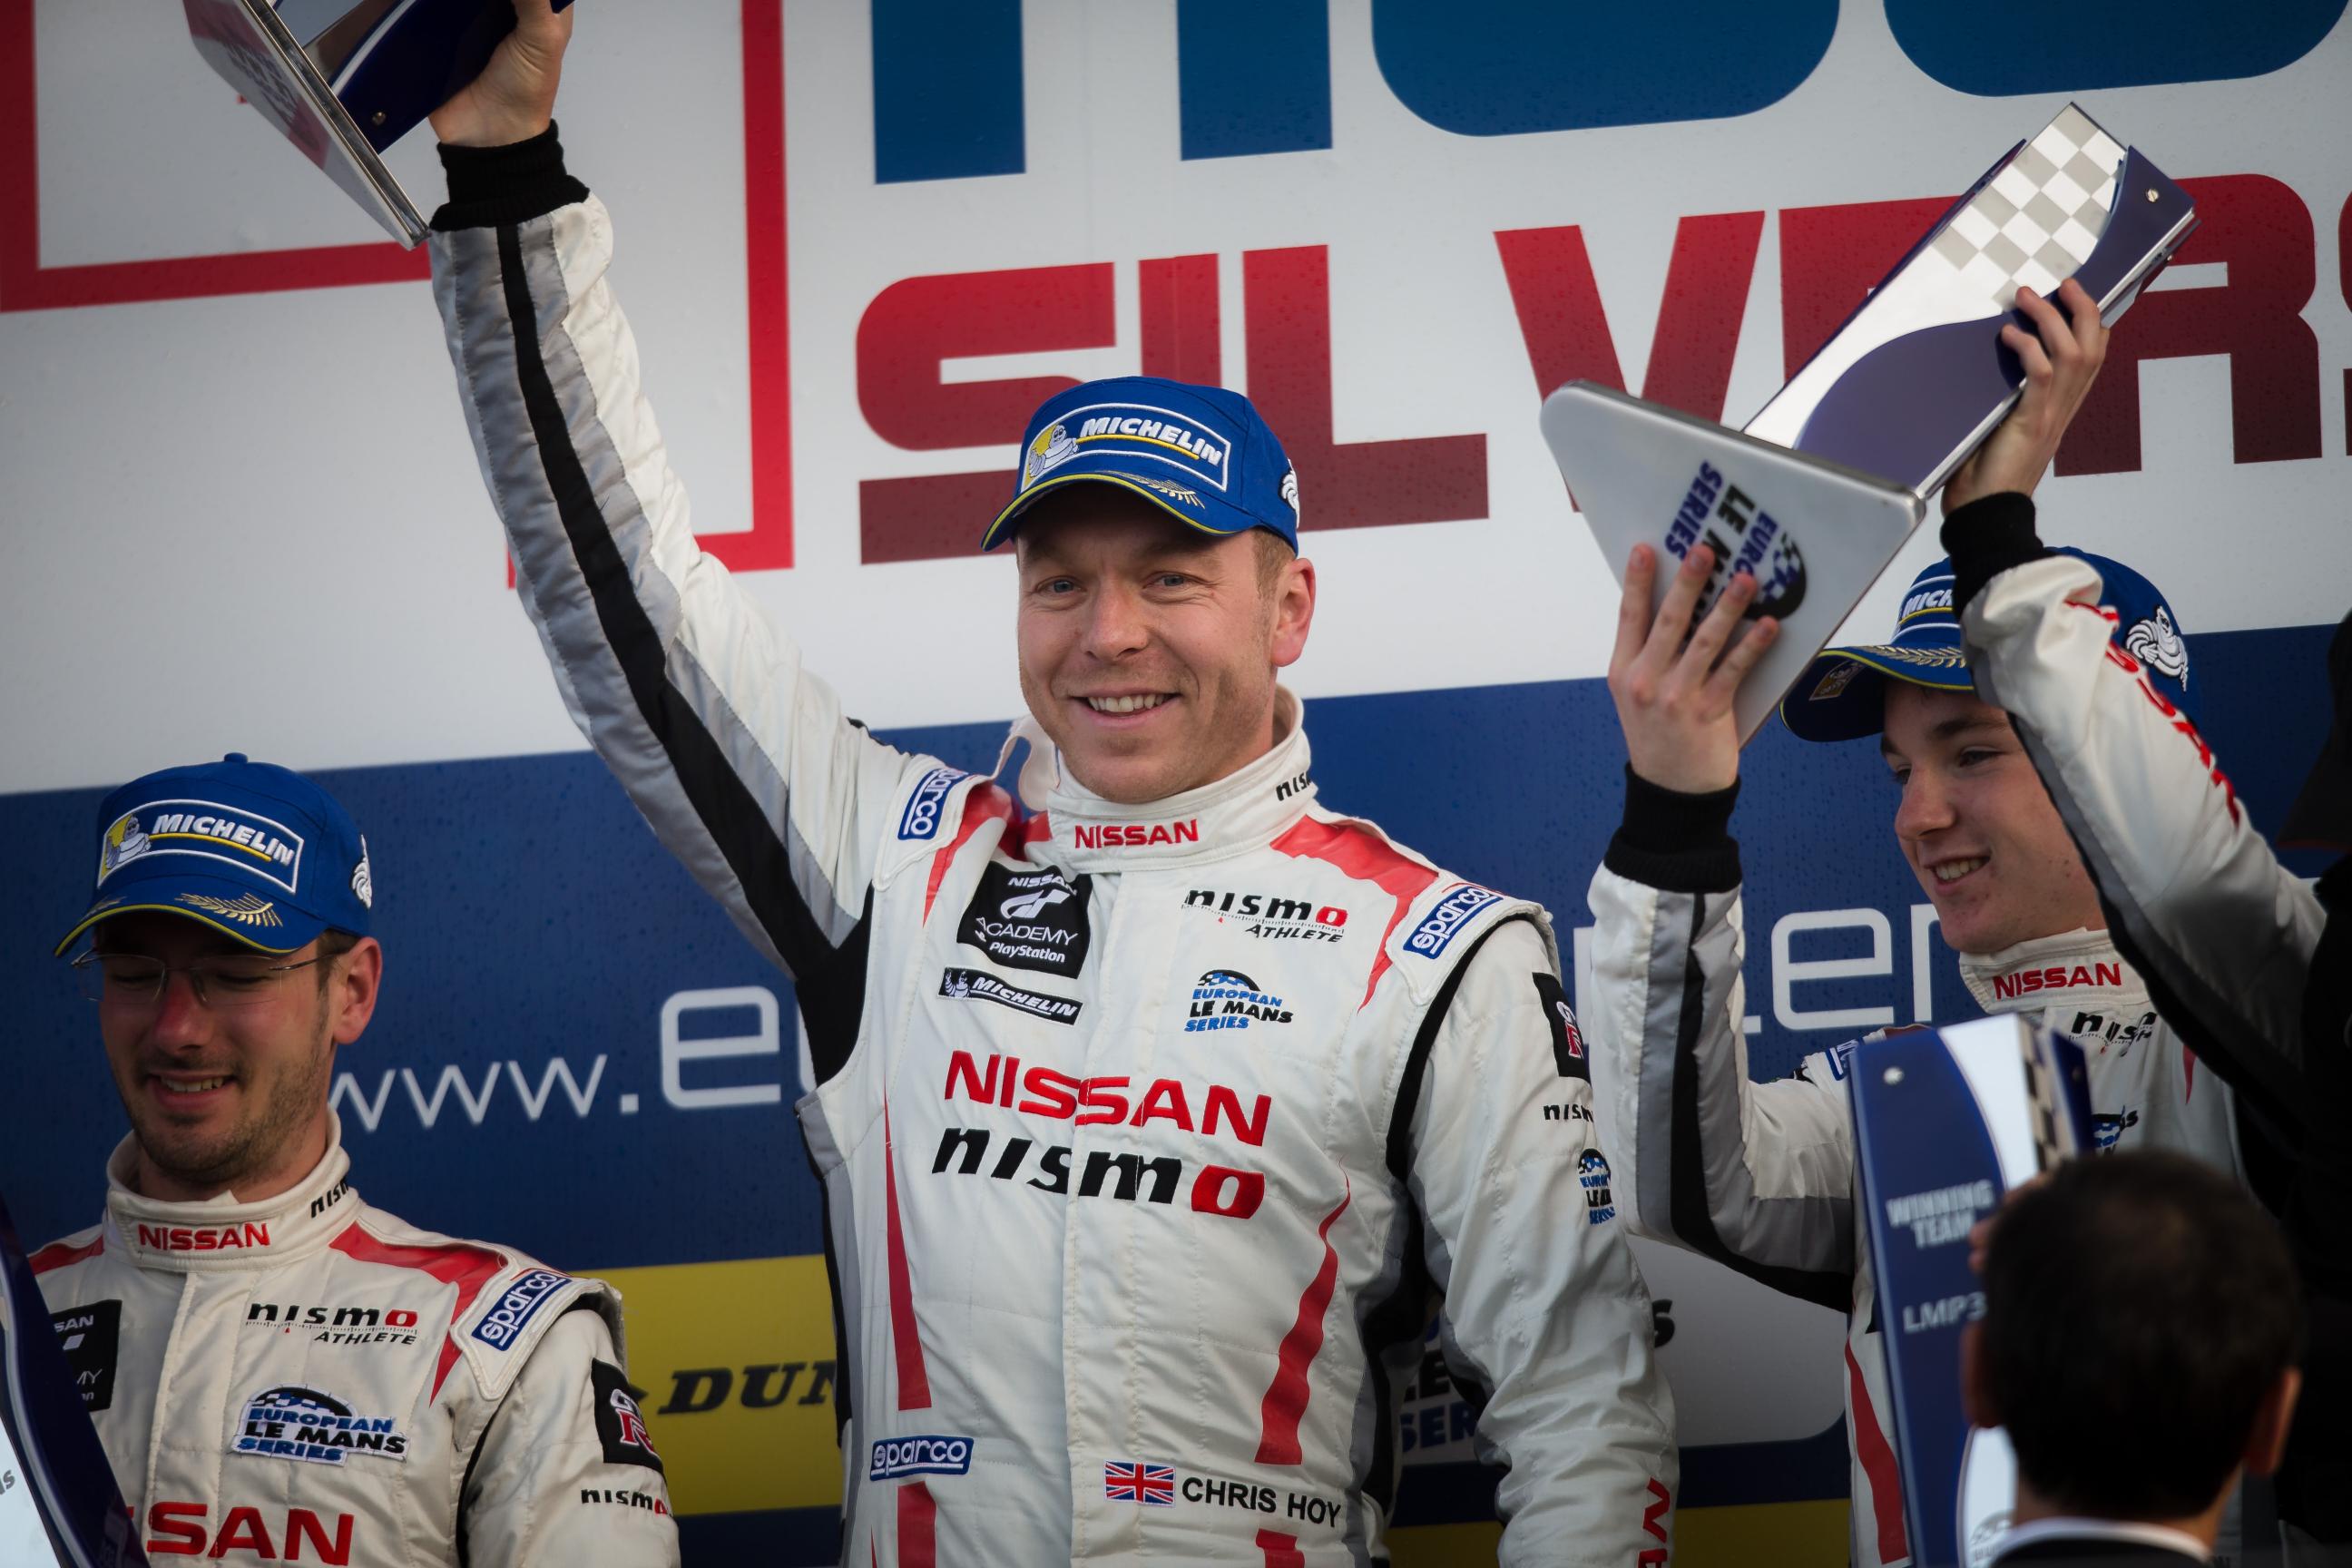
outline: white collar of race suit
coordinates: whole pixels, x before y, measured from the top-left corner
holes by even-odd
[[[1135,805],[1105,801],[1060,769],[1058,755],[1033,742],[1032,764],[1044,753],[1054,759],[1045,779],[1032,779],[1033,767],[1024,767],[1023,794],[1040,783],[1050,840],[1031,847],[1031,854],[1078,871],[1121,871],[1167,868],[1210,861],[1262,847],[1301,817],[1315,797],[1310,754],[1297,698],[1286,689],[1276,688],[1276,742],[1268,752],[1224,778],[1181,795]]]
[[[2081,930],[2030,940],[1991,955],[1961,955],[1962,978],[1979,1005],[1992,1015],[2028,1012],[2065,1005],[2144,1007],[2148,999],[2142,977],[2118,954],[2105,931]]]
[[[309,1173],[292,1189],[267,1199],[239,1204],[231,1193],[198,1202],[166,1202],[141,1196],[128,1185],[136,1155],[135,1135],[126,1137],[109,1160],[108,1247],[119,1247],[141,1267],[179,1272],[273,1266],[315,1251],[340,1232],[360,1205],[346,1179],[350,1160],[341,1142],[340,1120],[330,1110],[328,1150]]]

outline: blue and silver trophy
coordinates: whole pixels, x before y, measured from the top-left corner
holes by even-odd
[[[1925,517],[1925,504],[2005,416],[2025,384],[2022,365],[1999,337],[2007,322],[2035,327],[2013,304],[2021,283],[2048,296],[2074,277],[2112,324],[2197,226],[2193,200],[2136,149],[2127,149],[2071,103],[2033,137],[2011,149],[1918,240],[1812,357],[1741,431],[1581,380],[1553,392],[1542,409],[1542,431],[1611,569],[1622,574],[1633,544],[1647,541],[1675,558],[1707,542],[1717,563],[1701,615],[1737,567],[1753,571],[1760,591],[1748,616],[1777,616],[1784,634],[1744,681],[1737,701],[1743,741],[1762,722]],[[1654,593],[1662,603],[1672,573],[1661,572]]]
[[[182,0],[193,39],[205,61],[404,247],[415,247],[429,232],[426,219],[387,169],[381,154],[483,69],[496,47],[515,25],[512,0]]]
[[[4,1202],[0,1204],[0,1563],[15,1568],[142,1568],[147,1561],[89,1413],[71,1357],[76,1334],[85,1331],[76,1313],[52,1313],[20,1247]]]

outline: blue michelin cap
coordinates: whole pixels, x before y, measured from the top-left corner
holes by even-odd
[[[980,548],[989,552],[1013,537],[1019,516],[1040,497],[1073,482],[1090,481],[1117,485],[1146,499],[1197,530],[1223,536],[1264,528],[1297,549],[1298,494],[1295,472],[1273,432],[1244,396],[1225,389],[1143,376],[1108,378],[1082,384],[1047,399],[1032,416],[1024,436],[1024,457],[1014,496],[986,530]]]
[[[1937,561],[1916,575],[1904,597],[1893,637],[1885,644],[1830,648],[1816,656],[1783,699],[1779,710],[1788,728],[1801,739],[1816,742],[1847,741],[1878,733],[1884,726],[1885,681],[1890,678],[1935,690],[1974,691],[1974,678],[1965,663],[1962,626],[1952,602],[1954,579],[1948,559]],[[2161,594],[2147,579],[2123,563],[2069,546],[2057,552],[2081,559],[2101,574],[2103,608],[2113,613],[2113,642],[2137,658],[2153,688],[2194,721],[2188,650],[2177,621]]]
[[[331,928],[362,936],[368,934],[373,891],[365,841],[347,811],[320,785],[294,772],[232,752],[221,761],[152,773],[112,792],[99,805],[96,883],[89,906],[57,946],[58,955],[99,921],[131,911],[165,911],[210,925],[266,953],[294,952]]]

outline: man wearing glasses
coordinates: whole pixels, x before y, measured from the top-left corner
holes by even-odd
[[[428,1234],[367,1205],[352,1187],[330,1092],[337,1047],[357,1042],[375,1009],[383,967],[365,841],[338,802],[301,774],[234,755],[134,780],[100,803],[93,900],[57,951],[91,938],[74,967],[96,1007],[108,1059],[132,1129],[110,1159],[105,1217],[30,1259],[147,1552],[362,1564],[458,1563],[672,1564],[679,1555],[663,1470],[621,1366],[619,1298],[602,1282],[562,1275],[512,1249]]]

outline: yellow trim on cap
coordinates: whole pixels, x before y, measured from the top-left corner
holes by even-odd
[[[317,939],[315,935],[289,947],[271,947],[255,941],[245,932],[178,904],[150,905],[117,904],[87,914],[53,949],[53,956],[61,957],[77,938],[100,921],[130,912],[166,912],[205,924],[231,936],[258,952],[275,956],[281,956],[297,951]]]
[[[999,514],[983,535],[980,547],[982,553],[995,547],[999,532],[1010,520],[1045,490],[1073,482],[1097,482],[1113,484],[1139,496],[1198,531],[1216,537],[1230,537],[1261,525],[1252,522],[1234,529],[1221,529],[1210,526],[1179,509],[1172,500],[1124,476],[1097,473],[1080,473],[1039,480],[1024,490]]]

